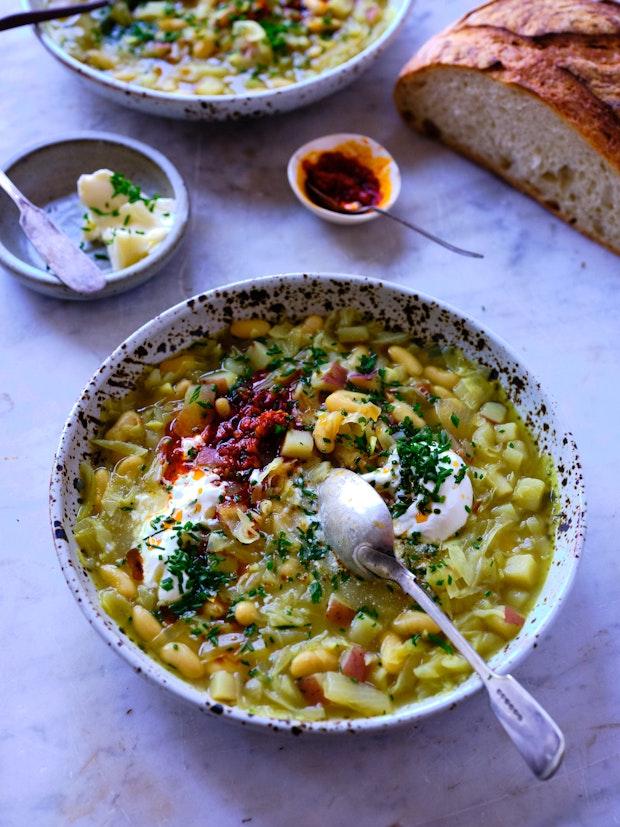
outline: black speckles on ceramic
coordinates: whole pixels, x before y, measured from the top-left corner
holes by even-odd
[[[360,74],[370,67],[388,46],[404,22],[413,0],[388,0],[387,7],[391,14],[391,18],[384,32],[359,53],[347,61],[318,75],[284,87],[251,93],[207,96],[163,92],[120,81],[114,77],[85,64],[70,56],[40,27],[35,27],[38,37],[47,50],[63,65],[75,73],[79,79],[97,93],[119,104],[154,115],[194,121],[234,121],[290,111],[308,105],[340,90],[358,78]],[[38,9],[46,4],[46,0],[27,0],[29,8]]]
[[[383,282],[350,276],[290,274],[234,284],[193,297],[155,318],[125,341],[101,366],[70,413],[55,459],[51,482],[50,509],[54,540],[66,581],[90,623],[136,670],[207,712],[245,724],[295,732],[333,732],[378,730],[411,721],[452,706],[481,687],[480,679],[473,676],[454,690],[399,709],[390,715],[364,719],[304,723],[254,716],[239,709],[212,703],[207,695],[165,669],[124,636],[113,621],[100,609],[96,590],[80,563],[71,530],[78,508],[78,492],[74,484],[79,475],[79,462],[90,455],[89,442],[96,432],[102,403],[109,398],[119,398],[133,388],[145,365],[157,363],[167,355],[188,346],[197,337],[208,336],[234,319],[260,315],[273,323],[281,317],[284,307],[289,318],[300,319],[311,313],[324,314],[336,307],[354,306],[388,327],[406,329],[420,342],[459,346],[467,357],[484,366],[505,387],[544,452],[552,456],[559,476],[558,505],[559,515],[553,563],[537,603],[518,636],[491,660],[491,665],[505,673],[527,654],[563,603],[574,577],[585,531],[585,504],[581,468],[574,440],[561,424],[555,407],[541,387],[501,340],[438,301]]]

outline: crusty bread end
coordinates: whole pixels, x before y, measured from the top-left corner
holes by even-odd
[[[403,117],[418,131],[443,142],[507,180],[585,234],[620,254],[620,105],[616,106],[620,84],[620,5],[589,0],[563,0],[561,7],[548,0],[532,0],[526,10],[513,0],[494,0],[426,43],[401,72],[395,91],[396,104]]]

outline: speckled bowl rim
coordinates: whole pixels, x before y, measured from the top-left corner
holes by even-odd
[[[153,275],[164,265],[180,243],[187,227],[190,215],[190,203],[188,191],[182,176],[169,159],[158,150],[138,140],[120,134],[90,130],[72,132],[47,140],[42,140],[29,145],[2,162],[1,167],[6,173],[16,164],[22,162],[27,163],[26,159],[51,146],[86,141],[106,142],[126,147],[145,157],[160,169],[171,185],[175,200],[175,221],[170,231],[154,252],[130,267],[106,273],[106,286],[96,294],[89,294],[88,299],[104,298],[110,293],[116,293],[123,284],[131,281],[131,286],[149,278],[148,271]],[[34,286],[39,285],[59,290],[65,298],[68,288],[46,271],[27,262],[10,252],[0,238],[0,264],[10,270],[18,273]]]
[[[325,82],[342,73],[347,73],[377,51],[381,51],[401,25],[415,0],[401,0],[401,6],[395,10],[394,17],[383,32],[364,49],[346,61],[317,75],[278,89],[272,89],[225,95],[197,95],[170,93],[154,90],[110,77],[103,72],[85,64],[70,55],[45,32],[41,24],[34,27],[37,37],[46,49],[57,59],[78,73],[104,86],[110,87],[126,94],[138,94],[144,97],[164,101],[177,101],[181,104],[201,104],[218,108],[218,103],[223,107],[244,100],[260,102],[276,98],[283,99],[290,97],[321,82]],[[30,0],[22,0],[22,6],[30,10],[35,9]]]
[[[378,732],[397,726],[407,725],[443,710],[452,709],[482,688],[482,681],[475,674],[452,690],[397,709],[391,714],[368,718],[327,720],[319,722],[305,722],[255,715],[241,709],[212,701],[207,694],[173,674],[144,652],[120,631],[116,623],[110,620],[97,603],[91,602],[80,580],[77,569],[82,567],[78,557],[73,551],[63,525],[63,497],[70,483],[63,478],[64,456],[71,446],[72,433],[93,393],[108,382],[114,361],[130,361],[148,340],[149,332],[165,330],[193,313],[194,307],[224,294],[246,292],[291,283],[299,290],[306,280],[326,281],[333,284],[392,291],[424,306],[433,306],[487,342],[515,365],[539,391],[546,407],[546,415],[562,435],[562,443],[579,473],[574,483],[576,492],[570,502],[575,537],[571,544],[567,567],[561,588],[533,635],[520,633],[511,643],[520,642],[508,657],[503,649],[489,661],[497,671],[505,673],[520,663],[529,653],[557,615],[573,584],[582,550],[585,533],[586,501],[578,450],[571,432],[564,427],[555,402],[542,389],[542,385],[502,338],[491,332],[467,314],[436,298],[396,284],[362,276],[332,273],[287,273],[245,280],[217,287],[179,303],[158,315],[138,329],[114,350],[87,384],[71,411],[63,429],[54,461],[50,484],[50,517],[53,538],[61,568],[69,588],[87,619],[108,645],[120,654],[135,670],[156,684],[203,711],[240,724],[275,732],[327,734]]]

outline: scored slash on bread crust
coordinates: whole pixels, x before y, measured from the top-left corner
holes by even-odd
[[[404,118],[419,132],[440,140],[508,181],[590,237],[620,254],[620,3],[602,0],[495,0],[477,9],[428,41],[402,69],[395,90],[396,105]]]

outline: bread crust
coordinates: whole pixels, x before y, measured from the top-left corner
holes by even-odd
[[[425,133],[423,125],[417,122],[407,103],[408,90],[430,71],[445,67],[483,73],[498,82],[532,95],[551,108],[562,121],[576,132],[620,174],[620,3],[603,0],[491,0],[429,40],[402,69],[395,88],[395,101],[401,115],[419,131]],[[531,196],[565,220],[569,220],[560,207],[544,202],[539,192],[522,180],[516,180],[504,171],[496,169],[470,149],[451,143],[453,148],[502,177],[520,190]]]

